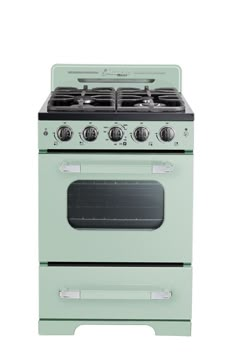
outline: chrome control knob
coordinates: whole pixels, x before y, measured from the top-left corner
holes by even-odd
[[[117,127],[112,127],[109,131],[109,136],[110,140],[115,141],[113,142],[117,142],[120,141],[123,137],[123,132],[121,128]]]
[[[59,140],[64,141],[62,142],[69,141],[72,137],[73,133],[71,128],[67,126],[62,126],[58,129],[57,134],[57,138],[58,136]]]
[[[149,133],[148,129],[144,127],[138,127],[134,132],[134,136],[137,141],[142,142],[146,141],[148,139]]]
[[[91,142],[96,140],[98,135],[98,132],[96,128],[92,126],[89,126],[85,128],[83,132],[83,136],[86,141]]]
[[[163,127],[160,131],[159,136],[160,134],[160,139],[165,142],[169,142],[172,141],[175,135],[175,134],[174,130],[170,127]]]

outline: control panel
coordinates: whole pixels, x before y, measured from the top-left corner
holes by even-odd
[[[157,121],[139,122],[135,121],[121,122],[99,121],[69,121],[65,122],[51,121],[39,121],[39,149],[81,149],[88,150],[92,149],[96,150],[109,149],[125,149],[144,150],[148,149],[153,150],[193,150],[193,122],[163,122]]]

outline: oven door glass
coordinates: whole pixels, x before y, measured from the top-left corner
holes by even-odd
[[[158,181],[116,180],[76,180],[68,187],[67,202],[67,215],[69,224],[76,229],[91,229],[95,228],[108,229],[156,229],[160,227],[164,220],[164,188]]]

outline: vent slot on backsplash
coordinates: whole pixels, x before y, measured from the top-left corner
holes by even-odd
[[[99,79],[100,78],[77,78],[78,82],[83,83],[153,83],[157,80],[153,79],[145,79],[139,78],[141,79],[137,79],[115,78],[106,78],[108,79],[103,78]]]

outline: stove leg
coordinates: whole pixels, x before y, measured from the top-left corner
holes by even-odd
[[[39,334],[42,335],[73,335],[76,329],[83,321],[65,320],[40,320],[39,323]]]
[[[191,321],[175,321],[141,320],[80,320],[39,320],[39,335],[73,335],[78,326],[83,325],[90,325],[88,324],[97,325],[147,325],[153,328],[156,335],[167,336],[191,336]]]
[[[166,336],[191,336],[191,321],[160,321],[156,320],[158,321],[143,321],[147,323],[140,323],[142,324],[146,324],[150,326],[154,329],[155,333],[155,335]]]

